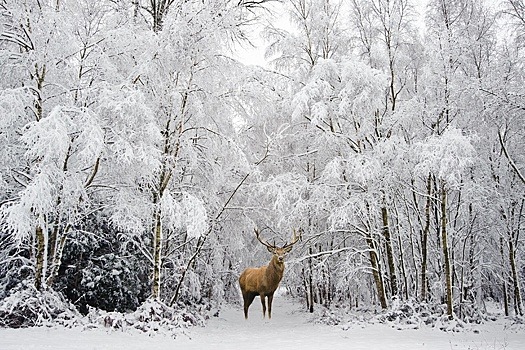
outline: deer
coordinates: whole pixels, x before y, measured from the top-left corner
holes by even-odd
[[[291,251],[293,247],[299,240],[301,236],[301,230],[298,235],[294,228],[293,233],[293,237],[291,242],[285,243],[282,247],[278,247],[274,244],[270,244],[260,237],[260,232],[255,228],[254,230],[257,240],[266,247],[269,252],[273,254],[271,260],[268,265],[257,268],[247,268],[240,274],[239,281],[244,303],[244,313],[245,319],[248,319],[248,309],[256,296],[260,296],[263,310],[263,319],[266,315],[266,305],[265,298],[268,297],[268,317],[271,319],[273,296],[283,276],[284,268],[284,256]]]

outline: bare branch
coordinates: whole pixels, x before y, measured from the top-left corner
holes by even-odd
[[[525,177],[520,171],[515,163],[509,154],[509,153],[505,145],[502,134],[501,135],[501,130],[498,130],[498,136],[500,144],[505,155],[510,165],[516,173],[524,185],[525,183]]]

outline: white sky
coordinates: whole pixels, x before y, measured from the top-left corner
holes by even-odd
[[[249,35],[251,41],[257,47],[247,47],[243,48],[239,47],[238,51],[234,53],[235,58],[246,64],[250,64],[264,66],[266,65],[266,61],[264,57],[265,49],[266,45],[261,35],[264,26],[253,26],[253,30]],[[276,26],[276,27],[285,28],[289,27],[288,15],[284,11],[282,4],[278,3],[270,3],[269,7],[271,12],[266,16],[264,20]]]

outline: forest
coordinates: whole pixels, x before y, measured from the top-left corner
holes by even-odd
[[[525,254],[525,0],[166,0],[0,0],[0,327],[24,327],[53,322],[69,323],[85,315],[134,315],[147,329],[154,308],[159,322],[175,327],[178,323],[202,324],[205,312],[226,304],[242,304],[238,278],[245,267],[267,265],[271,256],[253,233],[255,228],[266,241],[282,247],[301,231],[300,239],[288,256],[281,287],[308,310],[370,310],[390,314],[409,308],[431,317],[475,323],[488,319],[488,305],[495,305],[505,316],[524,319]],[[237,52],[263,44],[267,63],[262,66],[241,61]],[[113,324],[118,316],[107,316],[103,322]],[[286,27],[274,19],[286,18]]]

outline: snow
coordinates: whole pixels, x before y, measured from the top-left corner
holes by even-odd
[[[470,331],[460,332],[445,332],[434,328],[424,327],[417,329],[397,329],[387,324],[355,322],[344,326],[331,326],[315,323],[311,314],[306,313],[301,305],[284,296],[278,295],[274,300],[272,320],[263,319],[260,304],[257,298],[250,308],[249,320],[245,320],[240,306],[225,306],[217,317],[212,317],[206,327],[197,327],[184,331],[175,338],[161,334],[151,337],[141,333],[129,333],[113,330],[78,328],[74,329],[54,328],[0,329],[0,350],[11,350],[49,349],[58,350],[117,350],[154,349],[158,350],[171,349],[226,349],[247,348],[251,350],[276,348],[309,350],[338,349],[418,349],[523,349],[525,342],[525,332],[509,327],[509,322],[504,320],[476,326],[477,332]]]

